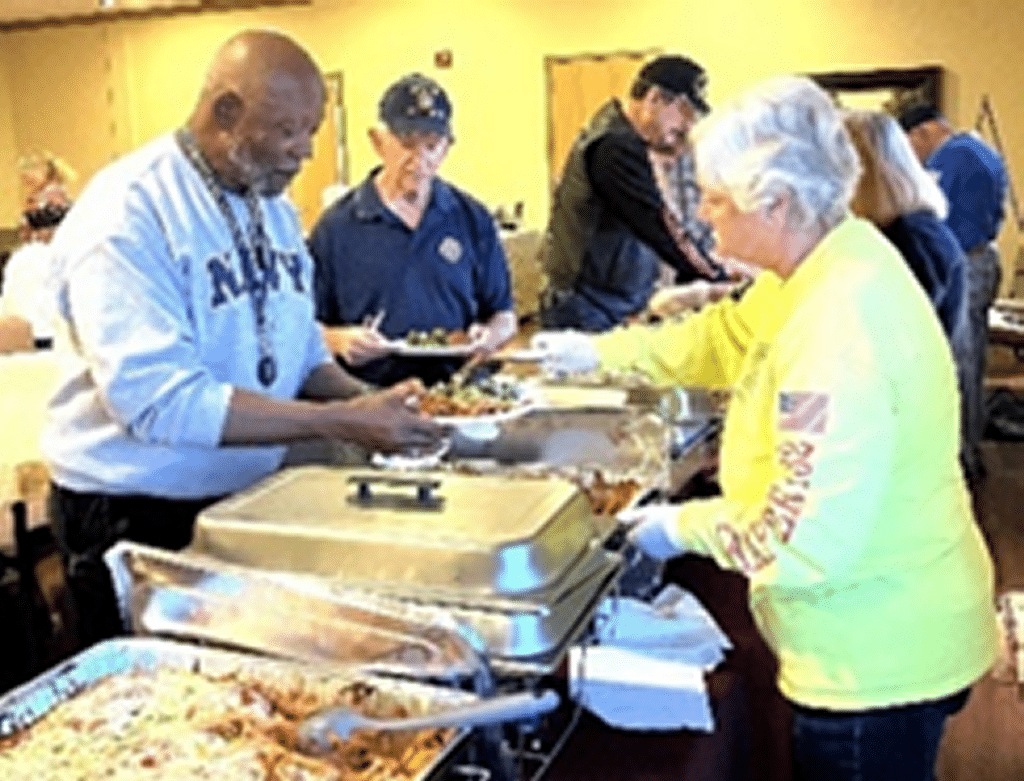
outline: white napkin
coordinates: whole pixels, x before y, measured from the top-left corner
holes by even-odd
[[[655,659],[642,652],[618,647],[601,645],[589,647],[573,646],[570,650],[570,696],[611,726],[631,730],[673,730],[685,728],[713,731],[714,725],[701,666]]]
[[[632,598],[609,597],[600,605],[597,616],[597,646],[575,646],[569,650],[570,695],[611,726],[627,729],[648,730],[698,729],[712,731],[714,726],[703,673],[718,664],[732,644],[695,597],[671,583],[649,604]]]
[[[610,596],[603,601],[597,610],[597,635],[599,644],[610,644],[641,650],[657,657],[694,664],[710,669],[723,660],[725,651],[732,647],[728,638],[703,606],[693,595],[673,583],[664,587],[650,603],[631,598]]]

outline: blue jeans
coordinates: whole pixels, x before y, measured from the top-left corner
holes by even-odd
[[[901,706],[860,711],[840,712],[807,708],[793,704],[794,781],[934,781],[934,767],[946,719],[961,709],[970,691],[966,689],[951,696],[938,700]]]
[[[980,477],[985,473],[979,445],[982,439],[986,423],[984,396],[984,382],[989,329],[988,324],[989,310],[998,293],[1001,275],[999,255],[994,245],[987,245],[971,253],[968,257],[967,279],[968,297],[968,326],[969,344],[960,366],[965,375],[961,384],[962,402],[962,435],[961,452],[967,477],[972,479]]]

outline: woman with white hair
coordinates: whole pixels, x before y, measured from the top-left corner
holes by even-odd
[[[957,370],[961,404],[961,460],[969,480],[979,473],[977,443],[969,441],[971,427],[967,425],[971,399],[976,391],[971,380],[977,374],[970,336],[969,299],[967,286],[968,260],[953,233],[944,222],[948,209],[947,200],[935,178],[925,170],[913,150],[906,134],[894,118],[881,111],[856,110],[845,113],[845,125],[860,156],[862,170],[851,205],[853,213],[872,221],[900,252],[931,302],[949,340]]]
[[[720,457],[721,496],[642,507],[624,514],[636,546],[662,559],[690,550],[747,575],[752,616],[779,659],[778,686],[794,707],[793,750],[798,779],[930,780],[945,720],[965,703],[971,685],[991,666],[997,645],[992,563],[974,519],[958,460],[956,375],[942,329],[925,296],[894,247],[868,222],[850,215],[849,204],[860,170],[856,152],[831,99],[809,79],[787,77],[766,82],[697,127],[696,161],[703,194],[701,217],[714,227],[718,251],[765,269],[741,300],[716,303],[684,321],[654,328],[626,327],[597,337],[569,332],[538,333],[533,343],[547,352],[547,369],[557,371],[628,367],[645,371],[659,384],[731,386]]]
[[[953,234],[943,221],[948,211],[947,201],[936,180],[925,170],[916,156],[905,133],[895,119],[882,111],[853,110],[845,113],[845,125],[861,159],[862,171],[851,204],[853,213],[872,221],[899,250],[931,301],[951,343],[955,342],[967,325],[966,257]]]

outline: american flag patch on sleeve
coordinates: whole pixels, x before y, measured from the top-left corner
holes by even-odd
[[[779,392],[779,429],[783,431],[824,434],[828,420],[829,395],[824,393],[804,392]]]

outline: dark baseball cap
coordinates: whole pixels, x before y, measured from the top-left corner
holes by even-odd
[[[656,86],[676,95],[685,95],[697,110],[704,114],[710,112],[710,107],[706,100],[707,77],[703,68],[695,62],[683,56],[668,55],[658,57],[646,64],[637,75],[637,79]]]
[[[941,113],[937,108],[930,104],[926,103],[916,103],[905,107],[898,113],[897,120],[905,132],[909,131],[921,124],[942,117]]]
[[[379,103],[379,117],[392,133],[402,135],[410,133],[430,133],[452,137],[451,126],[452,105],[444,89],[435,81],[419,73],[414,73],[402,77],[386,89]]]

